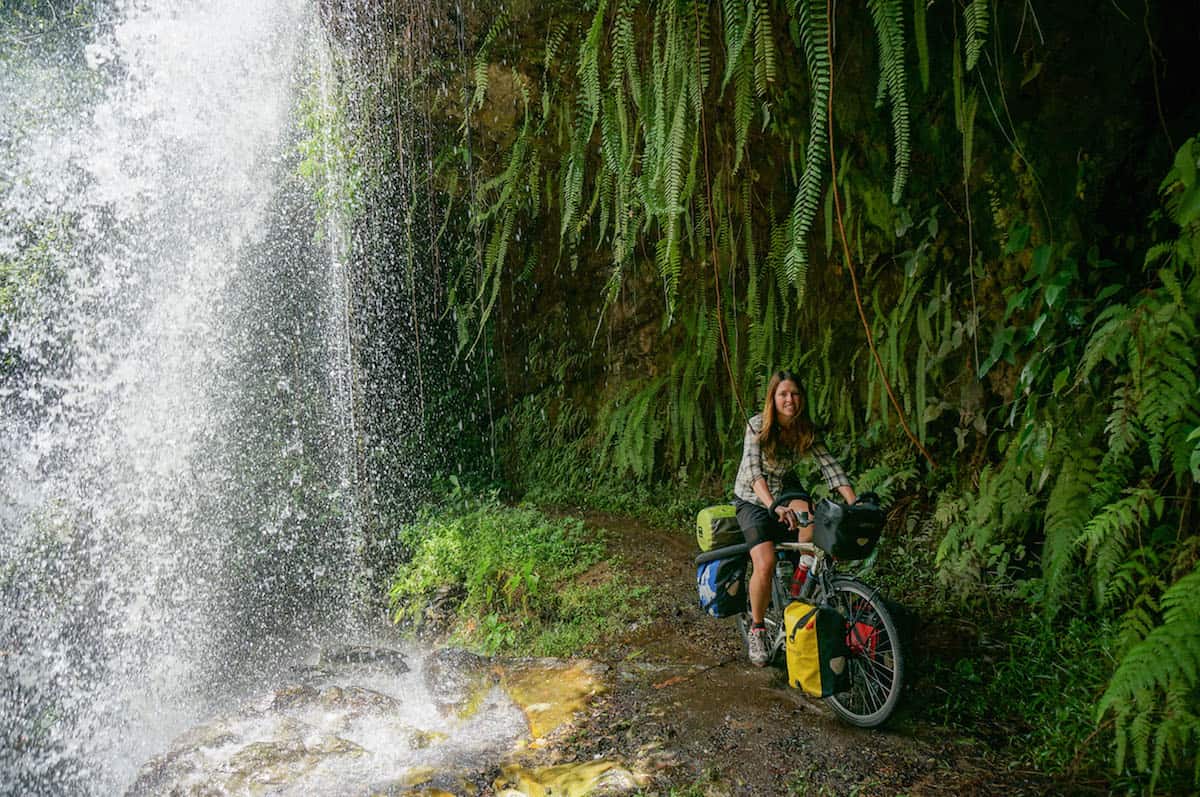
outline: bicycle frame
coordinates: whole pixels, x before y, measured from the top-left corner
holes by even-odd
[[[785,648],[787,631],[783,623],[783,608],[792,600],[788,588],[790,573],[781,573],[779,565],[790,554],[808,554],[814,557],[800,599],[820,603],[834,602],[847,618],[847,644],[851,653],[852,686],[849,691],[829,698],[831,707],[845,721],[861,727],[876,727],[886,721],[896,707],[903,681],[904,663],[897,629],[877,590],[850,576],[837,572],[837,559],[811,542],[797,542],[775,542],[777,557],[776,571],[772,575],[771,599],[764,616],[768,629],[768,651],[772,660]],[[697,557],[697,562],[748,554],[748,545],[742,544],[704,553]],[[750,615],[743,614],[738,617],[739,630],[744,639],[749,631]]]

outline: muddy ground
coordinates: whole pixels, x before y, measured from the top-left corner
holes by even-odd
[[[757,669],[747,662],[733,621],[711,619],[697,608],[694,581],[694,541],[684,533],[658,529],[621,517],[589,512],[583,516],[590,526],[604,530],[611,558],[586,577],[602,577],[605,568],[618,568],[651,590],[655,611],[602,648],[581,652],[609,666],[608,689],[541,753],[544,764],[605,758],[622,760],[650,775],[646,794],[763,795],[841,795],[1084,794],[1104,791],[1099,784],[1053,782],[1037,772],[1023,771],[1006,739],[997,738],[996,729],[980,729],[979,737],[963,737],[922,712],[920,695],[933,688],[921,664],[938,651],[928,649],[959,637],[945,632],[945,619],[924,622],[915,611],[910,616],[909,688],[899,711],[883,730],[862,730],[845,725],[822,703],[787,687],[782,668]]]

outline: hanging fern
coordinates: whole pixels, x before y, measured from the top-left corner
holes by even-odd
[[[565,40],[567,29],[566,21],[560,20],[552,23],[547,32],[544,50],[543,63],[543,69],[548,72],[554,60],[558,55]]]
[[[904,63],[905,48],[903,23],[900,0],[869,0],[868,4],[876,32],[880,62],[880,95],[877,105],[881,105],[885,96],[891,107],[894,143],[895,171],[891,197],[893,204],[899,204],[908,177],[910,154],[909,110],[906,89],[907,76]]]
[[[490,51],[497,37],[507,24],[507,11],[501,11],[494,20],[476,54],[473,71],[474,81],[474,91],[470,105],[472,110],[477,110],[481,108],[486,97],[489,83],[489,77],[488,72]]]
[[[973,70],[988,36],[990,11],[987,0],[971,0],[965,8],[963,12],[966,28],[966,71]]]
[[[743,65],[742,55],[753,29],[755,6],[754,0],[723,0],[721,7],[724,37],[726,48],[726,65],[721,87],[723,91],[733,76]]]
[[[659,377],[643,384],[629,386],[621,396],[605,406],[605,410],[597,423],[602,432],[601,444],[596,449],[599,468],[610,468],[618,473],[628,473],[636,478],[645,479],[650,475],[656,460],[655,451],[666,430],[666,421],[662,411],[666,404],[659,395],[667,384],[667,377]]]
[[[768,92],[768,86],[777,80],[777,56],[769,0],[759,0],[754,8],[754,40],[755,88],[758,98],[766,99]]]
[[[734,117],[735,143],[733,171],[737,172],[741,164],[750,127],[754,114],[754,56],[752,50],[746,47],[755,26],[754,21],[756,12],[754,0],[725,0],[722,6],[723,25],[726,48],[726,65],[721,88],[723,92],[732,78],[734,85]]]
[[[607,0],[599,0],[588,34],[580,47],[579,64],[577,72],[580,80],[580,106],[587,118],[586,127],[589,133],[596,124],[600,110],[601,81],[600,76],[600,46],[603,40],[604,22],[607,9]]]
[[[805,285],[808,259],[807,250],[807,238],[820,201],[824,170],[827,163],[828,126],[828,106],[830,86],[830,59],[828,47],[828,21],[826,5],[818,0],[797,0],[792,8],[798,22],[809,75],[811,92],[810,105],[809,136],[803,171],[790,218],[790,244],[784,259],[784,273],[802,296]]]
[[[926,0],[913,0],[913,16],[914,38],[918,56],[918,70],[923,91],[929,91],[930,77],[929,48],[926,21]]]

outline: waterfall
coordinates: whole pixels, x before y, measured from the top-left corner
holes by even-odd
[[[357,542],[345,277],[336,233],[322,236],[312,192],[296,175],[300,104],[322,62],[315,10],[300,0],[184,0],[162,3],[124,1],[87,7],[80,19],[44,19],[45,30],[3,29],[0,86],[0,600],[0,782],[22,794],[120,793],[143,761],[217,704],[314,638],[324,624],[346,624]]]

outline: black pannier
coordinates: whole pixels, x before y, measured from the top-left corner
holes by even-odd
[[[855,504],[847,506],[825,499],[817,504],[814,514],[813,542],[820,548],[838,559],[847,560],[863,559],[870,555],[878,542],[884,522],[884,514],[876,496],[866,493]]]

